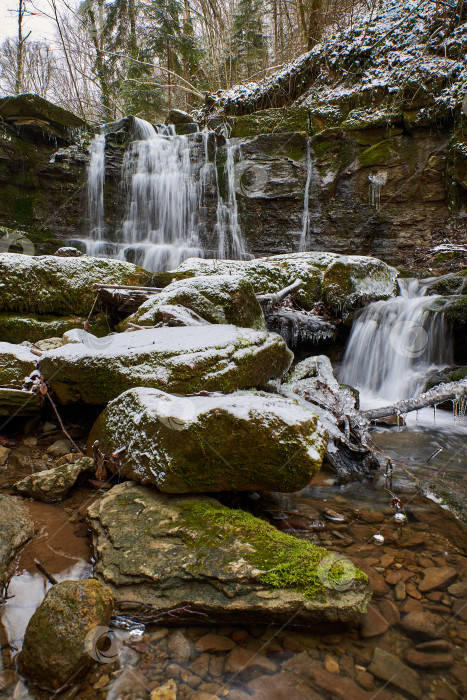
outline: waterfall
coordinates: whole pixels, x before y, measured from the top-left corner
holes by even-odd
[[[422,390],[428,373],[435,367],[453,364],[453,350],[443,312],[436,309],[436,301],[440,296],[426,296],[426,287],[421,287],[416,279],[403,280],[399,280],[400,296],[384,301],[375,302],[363,309],[354,322],[339,375],[339,381],[359,389],[364,396],[390,402],[410,397]]]
[[[90,235],[93,240],[101,240],[104,233],[104,191],[105,169],[105,135],[99,134],[95,136],[90,145],[90,159],[88,169],[88,178],[87,182],[88,194],[88,210],[90,222]]]
[[[228,144],[226,148],[226,197],[222,198],[216,166],[209,161],[208,132],[202,133],[202,147],[187,136],[176,136],[173,126],[155,128],[146,121],[135,118],[131,142],[124,155],[122,170],[122,189],[126,196],[126,212],[120,229],[110,241],[105,229],[104,215],[105,136],[97,135],[90,146],[90,162],[88,170],[88,206],[90,222],[90,237],[81,242],[86,245],[86,252],[91,255],[115,257],[133,262],[150,271],[161,271],[175,268],[188,257],[205,257],[205,252],[199,238],[203,199],[211,186],[217,194],[217,208],[215,230],[217,237],[217,255],[221,258],[243,259],[247,257],[239,223],[234,177],[235,147]]]
[[[302,225],[299,243],[299,251],[306,251],[307,249],[310,230],[316,234],[321,230],[321,217],[320,204],[318,196],[319,188],[319,174],[315,166],[315,157],[312,148],[312,140],[310,136],[307,139],[307,147],[306,164],[307,170],[304,193],[303,208],[301,221]],[[314,208],[310,212],[310,196],[314,203]]]
[[[302,229],[299,244],[299,251],[306,251],[306,246],[309,223],[309,195],[312,171],[311,139],[308,136],[307,141],[307,172],[304,195],[304,203],[302,217]]]

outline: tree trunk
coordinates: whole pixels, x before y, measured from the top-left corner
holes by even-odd
[[[450,400],[456,400],[467,397],[467,378],[459,381],[442,384],[411,399],[400,401],[391,405],[379,408],[367,410],[361,412],[362,416],[370,420],[374,420],[387,417],[393,415],[399,415],[414,411]]]

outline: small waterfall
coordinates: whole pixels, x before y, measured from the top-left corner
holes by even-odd
[[[453,350],[443,312],[435,310],[438,296],[425,296],[426,287],[421,287],[416,279],[403,279],[399,281],[400,296],[388,300],[372,303],[361,312],[354,322],[339,375],[339,381],[357,388],[365,395],[389,402],[411,397],[423,388],[427,374],[435,367],[453,364]]]
[[[303,209],[301,222],[302,226],[299,243],[299,251],[303,252],[308,249],[309,242],[308,240],[310,232],[317,233],[321,230],[321,226],[320,221],[321,217],[320,204],[318,197],[319,187],[319,174],[315,165],[315,157],[312,148],[312,140],[310,136],[307,139],[307,153],[306,160],[307,172],[304,192]],[[314,203],[314,208],[310,212],[310,196]]]
[[[226,197],[222,197],[215,163],[210,161],[208,144],[209,132],[202,132],[202,145],[186,136],[176,136],[173,126],[155,128],[146,121],[134,118],[133,139],[125,152],[122,169],[122,189],[126,196],[126,212],[120,229],[111,241],[105,229],[104,208],[105,136],[97,135],[90,146],[90,164],[88,170],[88,206],[90,222],[90,237],[80,242],[85,244],[87,254],[112,257],[131,261],[150,271],[161,271],[175,268],[188,257],[204,257],[206,253],[201,245],[199,235],[203,212],[203,202],[210,188],[217,194],[217,221],[215,228],[217,239],[217,255],[221,258],[243,259],[251,257],[246,252],[239,222],[234,175],[236,147],[227,144],[225,169],[226,179]]]
[[[307,238],[309,226],[309,196],[312,171],[311,139],[308,136],[307,141],[307,174],[304,195],[304,203],[302,217],[302,229],[299,244],[299,251],[305,251],[306,249]]]
[[[90,223],[90,232],[92,240],[101,240],[104,234],[104,191],[105,169],[105,135],[99,134],[95,136],[90,145],[90,160],[88,168],[88,178],[87,182],[88,194],[88,212]]]

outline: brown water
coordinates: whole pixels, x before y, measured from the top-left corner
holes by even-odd
[[[422,641],[409,636],[398,623],[410,610],[437,614],[444,623],[440,635],[448,651],[444,653],[445,666],[438,668],[414,668],[423,698],[463,698],[467,693],[466,643],[467,639],[467,600],[450,593],[446,587],[423,595],[417,588],[426,567],[455,567],[459,580],[467,580],[467,540],[465,526],[439,505],[420,494],[416,485],[441,469],[466,470],[465,436],[440,426],[436,429],[424,427],[375,431],[373,438],[384,450],[404,462],[396,468],[390,485],[381,474],[373,482],[337,486],[332,473],[322,471],[302,493],[290,495],[264,495],[256,499],[245,498],[244,506],[275,523],[280,529],[340,552],[369,575],[375,594],[368,624],[347,626],[331,625],[306,629],[243,626],[240,618],[232,627],[206,628],[195,626],[180,629],[140,625],[117,619],[110,636],[111,648],[104,661],[96,664],[85,679],[60,697],[147,700],[158,687],[170,681],[175,685],[178,699],[203,700],[226,697],[230,700],[293,700],[313,698],[363,699],[408,698],[404,676],[396,676],[389,685],[368,670],[375,648],[387,651],[406,663],[407,653]],[[22,551],[14,562],[15,573],[7,590],[11,597],[1,609],[2,666],[0,670],[0,698],[47,698],[48,694],[26,687],[15,672],[14,659],[28,620],[50,586],[33,562],[37,558],[58,580],[86,577],[91,573],[89,532],[83,522],[85,510],[98,495],[91,487],[82,487],[59,506],[27,502],[39,533]],[[404,501],[408,521],[400,526],[389,503],[394,493]],[[0,474],[0,489],[7,490],[22,470]],[[323,509],[336,510],[344,521],[329,521]],[[441,443],[444,451],[427,465],[426,460]],[[379,622],[381,633],[367,637],[368,629],[373,633]],[[373,535],[383,535],[384,543],[378,546]],[[204,639],[209,632],[218,635],[213,639]],[[27,448],[21,447],[17,449],[27,455]]]

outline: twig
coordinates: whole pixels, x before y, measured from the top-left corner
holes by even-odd
[[[61,419],[56,407],[47,389],[46,395],[50,402],[63,432],[69,440],[78,453],[78,454],[83,455],[83,453],[73,440],[69,434],[66,430]]]
[[[57,579],[51,574],[39,560],[35,559],[34,558],[34,562],[37,568],[47,579],[52,585],[54,585],[58,583]]]

